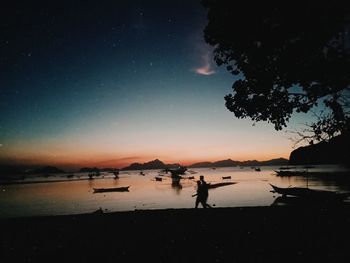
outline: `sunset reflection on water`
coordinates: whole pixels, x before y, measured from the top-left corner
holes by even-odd
[[[0,186],[0,217],[5,217],[90,213],[100,208],[105,212],[124,211],[139,209],[193,208],[195,200],[192,196],[196,191],[196,180],[203,174],[207,183],[230,182],[237,182],[235,184],[210,190],[208,203],[216,207],[259,206],[270,206],[274,201],[276,196],[270,192],[271,188],[269,183],[275,184],[282,187],[295,186],[305,187],[307,182],[309,187],[330,190],[339,190],[337,184],[332,181],[323,181],[314,178],[294,177],[277,177],[274,172],[278,167],[262,167],[261,172],[257,172],[249,167],[242,169],[235,167],[212,169],[206,168],[191,169],[196,174],[186,174],[185,177],[194,176],[194,179],[182,179],[179,184],[174,183],[168,175],[162,175],[163,181],[156,181],[154,176],[159,176],[159,170],[144,171],[144,176],[140,175],[139,171],[122,171],[118,179],[114,179],[112,174],[105,173],[102,177],[91,180],[75,180],[80,175],[80,179],[85,179],[83,174],[76,174],[72,180],[59,182],[4,185]],[[93,188],[108,188],[130,186],[129,192],[93,193]],[[221,178],[225,176],[231,176],[231,179],[225,180]]]

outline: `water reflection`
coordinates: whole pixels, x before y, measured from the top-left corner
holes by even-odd
[[[191,196],[195,193],[195,181],[199,179],[199,175],[204,175],[208,183],[221,183],[227,180],[238,183],[209,191],[209,198],[208,203],[213,204],[219,207],[256,206],[268,206],[274,203],[278,205],[296,202],[300,200],[275,198],[271,191],[270,183],[282,187],[292,186],[297,187],[306,187],[306,180],[308,180],[308,186],[313,189],[319,189],[335,191],[350,191],[350,176],[339,177],[329,176],[319,178],[311,175],[307,178],[303,176],[289,177],[277,177],[274,171],[280,167],[261,167],[261,172],[256,172],[252,169],[242,169],[238,167],[229,167],[227,168],[218,168],[214,170],[210,168],[197,168],[186,173],[181,180],[174,180],[168,175],[160,174],[160,170],[147,170],[142,177],[138,171],[120,171],[117,181],[114,174],[103,174],[105,178],[99,177],[89,181],[87,173],[75,173],[73,178],[68,178],[64,175],[51,176],[45,180],[52,182],[27,184],[0,185],[0,217],[17,216],[87,213],[95,211],[101,207],[110,211],[125,211],[139,209],[186,208],[192,208],[194,200]],[[130,192],[118,193],[119,192],[106,193],[102,195],[93,195],[93,188],[103,188],[122,187],[130,185]],[[23,181],[32,180],[42,181],[43,178],[27,178]],[[330,168],[317,167],[311,170],[330,170]],[[153,180],[156,176],[160,176],[164,179],[160,181]],[[193,175],[195,179],[190,179]]]
[[[176,178],[172,178],[172,182],[171,187],[172,185],[173,190],[175,190],[175,193],[179,195],[183,187],[181,183],[180,184],[180,179]]]

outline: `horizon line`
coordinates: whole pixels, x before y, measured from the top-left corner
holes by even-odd
[[[167,161],[163,161],[158,158],[157,158],[142,162],[131,162],[126,165],[111,165],[103,166],[94,164],[94,165],[75,164],[71,163],[61,164],[45,163],[39,164],[41,163],[12,163],[14,164],[6,163],[1,163],[0,166],[45,166],[64,167],[68,168],[69,167],[75,167],[77,170],[79,166],[80,168],[91,167],[96,167],[100,169],[107,168],[112,168],[123,169],[133,164],[139,164],[143,165],[143,164],[158,160],[159,161],[167,165],[172,164],[178,164],[182,166],[191,166],[195,164],[202,163],[214,163],[216,162],[230,160],[236,162],[242,163],[250,161],[254,161],[261,162],[279,159],[284,159],[289,161],[289,159],[287,158],[281,157],[277,157],[275,158],[268,159],[264,160],[250,159],[240,161],[229,158],[210,161],[202,160],[204,161],[197,161],[189,163],[185,162]],[[183,164],[186,163],[188,164]]]

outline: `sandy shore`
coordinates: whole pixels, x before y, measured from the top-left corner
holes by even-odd
[[[278,262],[297,262],[301,260],[335,262],[348,262],[349,254],[348,242],[350,235],[350,205],[320,206],[268,207],[195,209],[178,209],[124,212],[105,214],[86,214],[80,215],[0,219],[1,227],[0,244],[1,248],[0,262],[36,262],[43,260],[47,262],[137,262],[140,258],[145,262]]]

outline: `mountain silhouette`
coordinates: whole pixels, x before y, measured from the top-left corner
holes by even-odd
[[[218,167],[225,167],[246,166],[259,166],[280,165],[284,165],[288,164],[289,160],[284,158],[276,158],[278,159],[273,159],[265,161],[250,160],[244,161],[237,161],[229,159],[225,160],[222,160],[214,162],[203,162],[195,163],[187,167],[192,168],[197,168]]]
[[[276,158],[278,159],[273,159],[265,161],[250,160],[246,161],[236,161],[231,159],[221,160],[213,162],[207,162],[209,161],[195,163],[186,167],[190,168],[197,168],[220,167],[224,167],[247,166],[257,166],[280,165],[284,165],[288,164],[289,160],[284,158]],[[177,163],[171,164],[167,164],[157,159],[151,161],[143,163],[133,163],[128,166],[121,169],[122,170],[144,170],[157,169],[176,168],[182,166]]]
[[[133,163],[130,165],[126,167],[122,168],[122,170],[143,170],[158,169],[162,169],[179,167],[181,165],[176,163],[174,164],[166,164],[159,160],[160,159],[156,159],[145,163]]]

